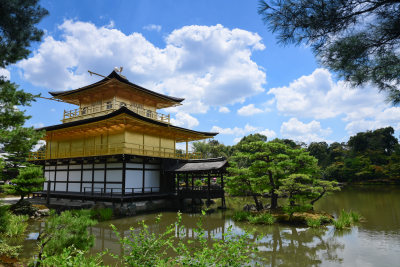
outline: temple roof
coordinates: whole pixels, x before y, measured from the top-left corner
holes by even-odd
[[[221,157],[219,158],[202,159],[192,160],[188,160],[184,162],[181,161],[175,165],[166,170],[168,172],[182,173],[195,172],[217,172],[224,168],[227,164],[227,160],[225,158]]]
[[[76,93],[85,91],[92,88],[102,85],[109,81],[109,80],[114,79],[118,80],[120,82],[130,86],[137,90],[141,91],[141,92],[149,94],[153,96],[177,103],[178,104],[184,100],[184,98],[180,98],[169,96],[155,92],[135,84],[131,82],[127,79],[118,74],[117,72],[113,71],[108,76],[101,80],[95,83],[76,89],[65,91],[59,91],[49,92],[53,97],[58,98],[71,95]]]
[[[121,108],[111,113],[101,116],[94,117],[86,119],[74,121],[56,125],[39,128],[36,130],[43,130],[50,131],[68,128],[70,127],[81,126],[92,123],[96,122],[100,122],[117,116],[122,114],[126,114],[134,118],[144,122],[163,127],[166,129],[171,129],[176,130],[190,134],[201,135],[205,137],[200,139],[209,138],[214,136],[218,134],[213,132],[204,132],[196,131],[176,126],[166,123],[159,121],[154,120],[140,115],[132,111],[126,107],[121,107]]]

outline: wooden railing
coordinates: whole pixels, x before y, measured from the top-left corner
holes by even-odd
[[[30,152],[28,157],[28,161],[43,160],[47,159],[70,158],[76,157],[99,156],[104,155],[127,154],[147,156],[166,158],[185,159],[202,159],[202,154],[198,152],[188,152],[165,148],[156,147],[145,145],[130,143],[115,143],[117,144],[101,145],[83,147],[53,151],[48,150],[46,151],[42,151]]]
[[[95,117],[108,114],[124,106],[136,113],[142,116],[158,121],[170,124],[170,115],[163,114],[147,109],[142,108],[138,105],[128,104],[124,102],[118,101],[111,101],[103,104],[99,105],[84,107],[72,110],[64,110],[64,113],[62,122],[64,123],[83,119],[93,117]]]

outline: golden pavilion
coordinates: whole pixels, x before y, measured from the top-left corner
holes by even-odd
[[[161,109],[180,105],[184,99],[161,94],[142,87],[131,82],[119,73],[115,71],[96,83],[72,90],[56,92],[50,92],[52,99],[76,105],[76,109],[64,112],[61,124],[45,127],[37,130],[45,130],[46,151],[31,152],[28,160],[44,167],[46,181],[41,192],[35,192],[38,196],[77,199],[85,199],[126,202],[149,197],[212,198],[223,196],[223,175],[227,163],[225,159],[203,159],[201,154],[188,152],[189,142],[213,138],[217,133],[196,131],[172,125],[170,116],[157,112]],[[186,151],[176,149],[177,143],[186,143]],[[194,187],[195,179],[201,179],[205,186]],[[222,184],[216,185],[213,178],[218,177]]]

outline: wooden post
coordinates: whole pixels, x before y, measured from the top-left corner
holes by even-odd
[[[57,161],[56,161],[54,173],[54,187],[53,191],[56,191],[56,183],[57,169]]]
[[[46,202],[47,207],[50,203],[50,185],[51,187],[50,174],[49,177],[47,189]]]
[[[81,170],[80,185],[80,193],[82,193],[83,179],[83,160],[82,158],[81,165]]]
[[[125,196],[125,192],[126,178],[126,160],[124,155],[123,158],[123,163],[122,178],[122,196]]]
[[[188,159],[188,140],[186,140],[186,159]]]
[[[188,179],[188,175],[186,172],[185,177],[185,185],[186,189],[188,189],[188,185],[189,183]]]
[[[209,172],[208,174],[208,181],[207,196],[207,206],[211,205],[210,204],[210,194],[211,180],[211,176]]]
[[[144,193],[145,183],[145,160],[143,157],[142,162],[143,160],[142,169],[142,193]]]
[[[70,168],[70,161],[68,161],[67,170],[67,177],[66,192],[70,191],[69,190],[69,174],[70,170],[69,172]]]
[[[107,176],[107,159],[105,159],[104,166],[104,193],[106,193]]]
[[[94,169],[95,162],[93,158],[92,167],[92,177],[91,192],[92,190],[91,194],[93,195],[94,187],[94,172],[95,174]]]

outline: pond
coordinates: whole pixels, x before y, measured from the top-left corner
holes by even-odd
[[[348,187],[317,202],[315,208],[336,215],[343,209],[357,211],[366,219],[360,224],[347,230],[336,230],[331,226],[315,229],[282,225],[262,226],[233,222],[231,218],[234,209],[240,209],[246,202],[251,203],[251,199],[237,198],[227,198],[227,206],[232,209],[225,211],[218,211],[205,217],[203,221],[203,226],[209,235],[220,238],[230,225],[235,233],[240,234],[246,231],[254,231],[252,237],[263,236],[259,243],[259,260],[267,266],[399,266],[400,258],[400,187],[392,186],[353,186]],[[162,212],[162,221],[158,224],[154,223],[156,214],[149,214],[103,222],[89,230],[96,236],[96,241],[91,253],[95,253],[107,249],[115,253],[121,253],[121,247],[109,226],[111,222],[122,232],[127,233],[130,227],[136,226],[138,221],[145,220],[153,232],[161,232],[168,225],[176,221],[176,213],[170,212]],[[24,257],[30,258],[35,247],[36,234],[40,229],[41,223],[30,224],[28,240],[24,243]],[[187,238],[191,238],[200,214],[182,214]],[[106,257],[106,263],[114,263],[111,257]]]

